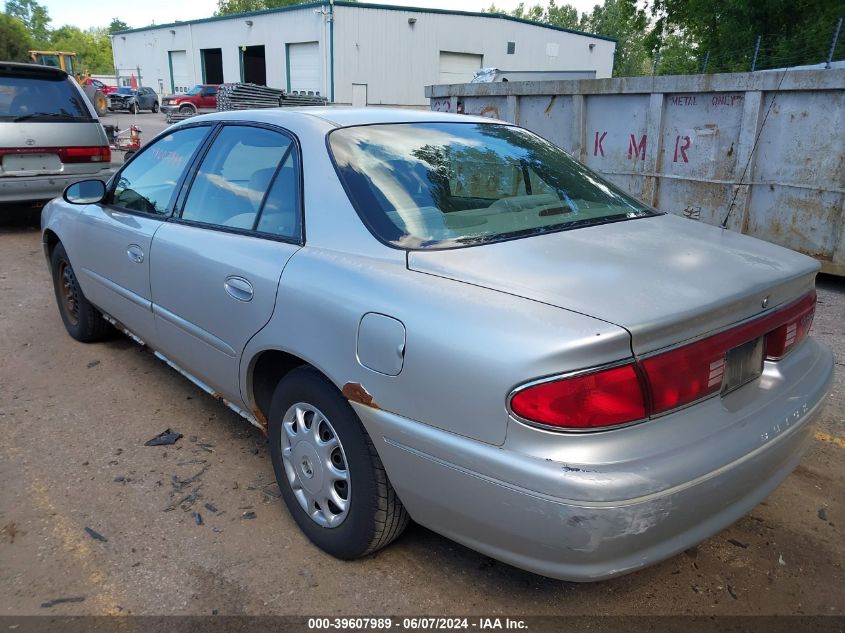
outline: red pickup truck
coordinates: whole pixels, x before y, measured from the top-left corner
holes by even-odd
[[[168,113],[178,112],[182,114],[193,114],[203,110],[209,110],[216,109],[217,105],[217,94],[219,86],[210,84],[200,84],[195,86],[185,93],[181,93],[167,96],[162,99],[161,108],[162,112]]]

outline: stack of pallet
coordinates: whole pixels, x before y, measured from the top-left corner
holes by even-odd
[[[217,111],[242,110],[246,109],[296,106],[325,105],[327,100],[318,96],[288,94],[284,91],[248,83],[221,84],[217,96]]]
[[[197,116],[198,112],[192,110],[188,112],[173,111],[167,112],[165,116],[167,123],[173,123],[184,120],[193,116]]]

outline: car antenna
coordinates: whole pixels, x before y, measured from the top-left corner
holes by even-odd
[[[727,223],[735,207],[738,194],[748,171],[763,130],[785,77],[790,68],[789,66],[784,68],[778,83],[759,129],[757,133],[739,182],[736,186],[728,211],[724,218],[720,224],[720,228],[727,229]]]

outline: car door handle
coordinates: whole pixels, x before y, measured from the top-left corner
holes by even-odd
[[[231,276],[225,280],[224,286],[227,293],[235,299],[240,301],[247,302],[251,301],[254,295],[254,289],[252,285],[248,280],[241,277]]]
[[[130,244],[127,249],[127,255],[130,260],[135,263],[143,263],[144,259],[144,252],[141,247],[135,244]]]

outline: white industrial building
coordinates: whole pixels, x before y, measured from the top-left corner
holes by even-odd
[[[502,15],[380,5],[336,0],[127,30],[113,35],[114,64],[123,73],[139,68],[143,84],[162,92],[177,92],[199,83],[251,82],[292,91],[313,91],[336,103],[358,105],[427,106],[424,85],[467,82],[480,67],[495,67],[511,71],[593,71],[598,79],[611,76],[616,42],[609,38],[540,24]]]

